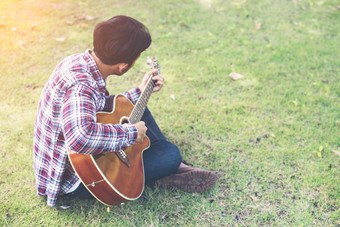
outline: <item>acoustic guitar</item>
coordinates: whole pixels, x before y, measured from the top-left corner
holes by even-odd
[[[142,195],[144,188],[145,181],[144,177],[143,156],[143,151],[147,149],[150,145],[149,137],[145,137],[142,143],[129,146],[124,150],[96,155],[79,154],[69,149],[68,156],[74,170],[84,185],[95,198],[104,204],[110,206],[119,204],[126,201],[136,200]],[[140,121],[145,110],[148,101],[155,86],[152,77],[159,74],[160,70],[148,79],[146,86],[135,105],[131,101],[121,94],[115,96],[113,102],[113,112],[98,112],[96,115],[98,123],[109,124],[119,124],[130,123],[134,124]],[[160,69],[156,59],[152,57],[148,57],[148,63],[152,69],[156,68]]]

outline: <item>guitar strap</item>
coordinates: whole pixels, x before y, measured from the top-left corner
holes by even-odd
[[[113,102],[115,95],[111,95],[106,97],[104,109],[101,111],[106,112],[112,112],[113,108]]]

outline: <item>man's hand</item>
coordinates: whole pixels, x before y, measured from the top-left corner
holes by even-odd
[[[153,77],[152,79],[155,83],[156,86],[154,87],[153,92],[155,92],[159,91],[162,87],[164,82],[164,78],[163,76],[159,74],[159,75]],[[141,90],[142,91],[144,90],[147,82],[152,75],[153,74],[158,72],[158,69],[155,69],[150,71],[145,74],[141,84],[139,87]]]
[[[144,138],[146,135],[147,127],[145,126],[145,122],[141,121],[133,125],[136,127],[138,135],[137,134],[137,138],[135,142],[138,143],[142,143]]]

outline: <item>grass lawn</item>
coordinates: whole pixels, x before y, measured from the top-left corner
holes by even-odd
[[[0,0],[0,159],[0,226],[65,226],[109,225],[114,226],[283,226],[340,226],[339,202],[340,134],[340,4],[338,0],[186,0],[150,1],[136,0],[123,1],[111,0],[92,1],[88,0]],[[36,196],[35,181],[32,166],[32,145],[34,120],[40,93],[51,72],[64,57],[92,48],[92,32],[96,23],[119,14],[129,15],[141,21],[148,27],[153,38],[153,44],[141,57],[132,70],[122,77],[109,77],[108,88],[111,93],[118,93],[138,85],[144,72],[148,69],[145,61],[147,55],[155,55],[162,66],[162,72],[166,78],[166,84],[162,91],[153,95],[148,105],[166,136],[179,147],[185,160],[195,166],[215,170],[219,176],[219,182],[213,189],[202,194],[193,194],[172,190],[159,189],[152,185],[147,186],[144,195],[136,201],[109,208],[94,200],[76,201],[59,200],[56,208],[52,209],[46,205],[46,199]],[[244,78],[234,81],[227,76],[232,72],[243,74]]]

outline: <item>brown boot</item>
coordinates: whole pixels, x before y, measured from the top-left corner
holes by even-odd
[[[156,186],[164,188],[175,188],[183,191],[192,192],[196,192],[201,193],[213,187],[216,182],[218,177],[214,172],[202,169],[194,168],[184,164],[185,163],[181,163],[180,167],[176,173],[160,179],[155,182]]]

